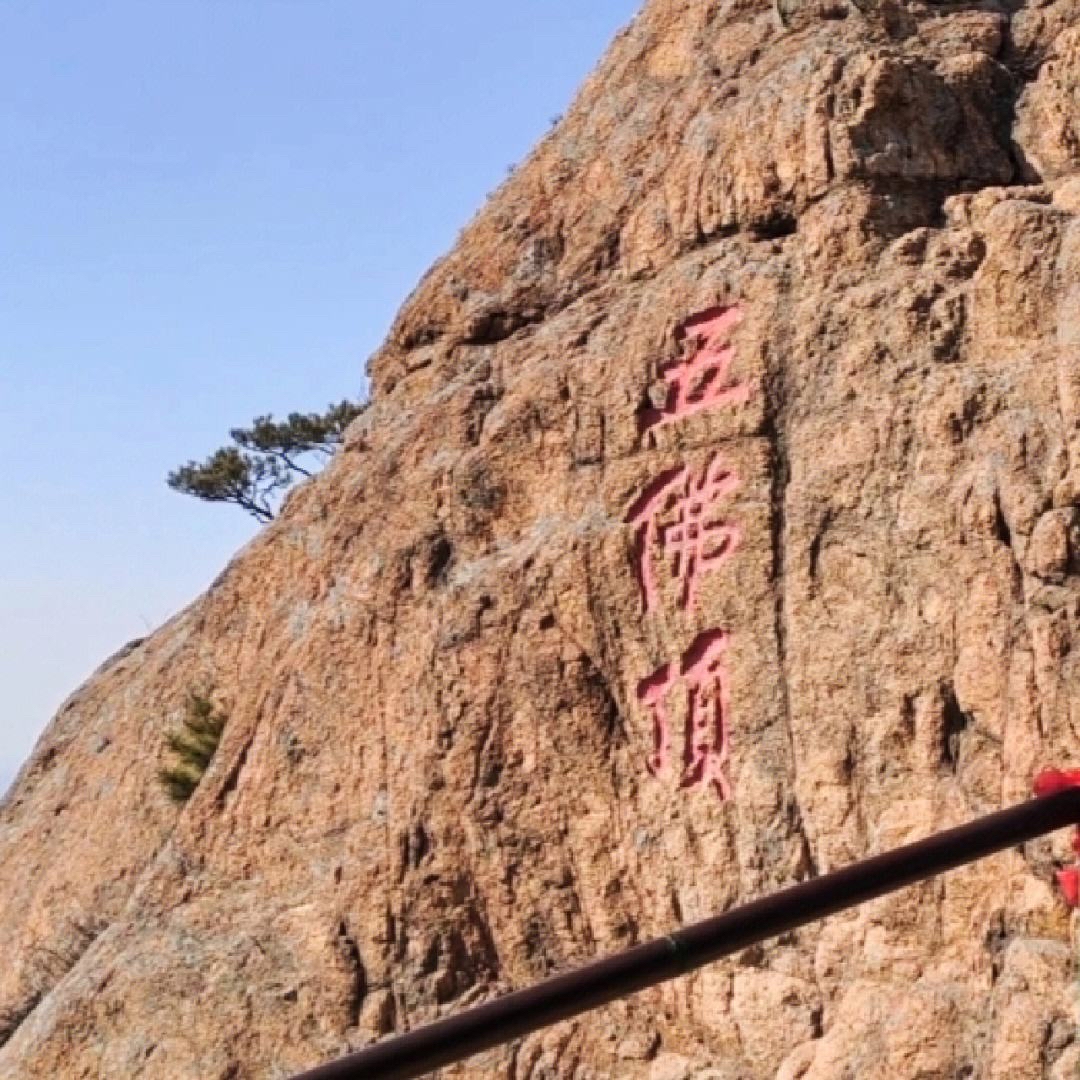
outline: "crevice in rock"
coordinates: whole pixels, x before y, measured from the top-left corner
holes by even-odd
[[[559,967],[560,957],[552,955],[551,945],[558,940],[553,928],[548,922],[546,915],[540,912],[534,912],[526,919],[523,937],[525,959],[529,962],[537,977],[546,977]]]
[[[774,599],[773,622],[776,642],[780,697],[781,719],[788,733],[790,752],[791,788],[796,812],[802,822],[802,812],[798,802],[796,781],[797,773],[796,750],[792,725],[791,689],[788,674],[789,669],[786,584],[787,564],[786,536],[787,526],[787,496],[791,473],[786,415],[789,408],[786,365],[773,361],[766,375],[764,389],[765,411],[762,430],[770,445],[770,532],[772,559],[772,580]],[[808,859],[813,866],[812,853]]]
[[[629,734],[617,702],[608,682],[600,669],[589,657],[583,657],[588,665],[585,681],[586,688],[597,696],[601,705],[600,714],[603,724],[606,744],[612,751],[620,743],[625,744],[629,743]]]
[[[688,238],[678,245],[678,256],[682,257],[710,246],[715,243],[738,236],[744,227],[740,222],[736,221],[726,222],[711,229],[704,230],[699,227],[692,238]],[[636,280],[647,281],[657,276],[657,271],[642,273]]]
[[[830,508],[826,508],[812,538],[808,551],[809,573],[810,579],[816,581],[819,573],[821,553],[825,537],[835,517],[835,512]]]
[[[454,556],[454,546],[450,539],[444,534],[440,533],[428,540],[425,558],[424,581],[428,587],[437,587],[445,582],[448,570]]]
[[[367,978],[359,948],[345,921],[341,920],[338,925],[337,932],[339,947],[352,981],[348,1002],[349,1027],[358,1026],[363,1005],[368,992]]]
[[[33,1012],[44,998],[45,992],[31,992],[13,1005],[0,1011],[0,1049],[11,1039],[22,1024]]]
[[[997,911],[986,931],[985,946],[990,956],[991,982],[995,984],[1000,977],[1004,968],[1004,957],[1009,938],[1009,934],[1005,924],[1005,919],[1003,911]]]
[[[509,1060],[507,1064],[507,1080],[522,1080],[518,1070],[521,1053],[524,1044],[522,1039],[517,1040],[508,1046]]]
[[[421,821],[417,821],[414,825],[403,834],[401,839],[402,847],[401,858],[402,864],[406,871],[418,869],[432,849],[432,838]]]
[[[1008,554],[1010,560],[1009,567],[1011,578],[1011,589],[1013,602],[1026,608],[1026,602],[1023,570],[1013,545],[1013,534],[1003,510],[999,491],[995,491],[993,499],[994,513],[991,527],[993,536],[1002,546]]]
[[[1007,549],[1011,551],[1012,547],[1012,534],[1003,511],[999,495],[995,492],[994,501],[994,515],[992,524],[993,534],[996,540]]]
[[[108,924],[93,917],[73,919],[52,938],[49,944],[39,946],[33,950],[26,966],[30,983],[22,997],[12,1004],[0,1010],[0,1047],[4,1046],[54,989],[79,963],[92,946],[108,927]]]
[[[792,794],[788,807],[788,815],[790,827],[798,835],[800,848],[798,862],[795,869],[795,880],[799,881],[817,878],[820,874],[820,869],[815,856],[802,814],[801,808],[796,798]]]
[[[217,805],[221,808],[238,786],[240,776],[246,764],[251,747],[254,741],[254,731],[248,737],[235,762],[230,769],[223,782],[216,798]]]
[[[461,343],[468,345],[494,345],[506,340],[522,329],[544,321],[546,313],[543,309],[529,308],[522,310],[494,310],[484,313],[476,319],[462,336]]]
[[[1024,90],[1037,79],[1047,55],[1038,53],[1025,53],[1018,50],[1013,37],[1013,18],[1024,5],[1023,0],[1011,0],[1003,33],[999,61],[1013,79],[1013,91],[1002,105],[1002,125],[1004,129],[1004,140],[1013,168],[1013,182],[1023,184],[1041,183],[1042,179],[1014,137],[1017,120],[1017,107]]]
[[[972,717],[961,709],[952,684],[945,684],[942,688],[942,715],[943,719],[941,753],[941,762],[955,774],[958,770],[962,738],[971,724]]]
[[[1054,1066],[1068,1048],[1075,1043],[1077,1036],[1076,1026],[1071,1020],[1064,1016],[1057,1016],[1046,1025],[1041,1049],[1042,1066],[1048,1072]]]
[[[793,235],[798,231],[798,220],[795,214],[786,210],[778,209],[768,217],[751,222],[748,227],[748,232],[752,239],[759,241],[778,239]]]

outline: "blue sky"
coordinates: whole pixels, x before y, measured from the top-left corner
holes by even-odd
[[[162,480],[170,467],[220,446],[230,429],[260,413],[315,409],[364,391],[363,365],[418,278],[563,109],[639,0],[397,1],[321,0],[4,0],[0,15],[0,453],[6,465],[0,543],[0,678],[6,707],[0,721],[0,792],[5,788],[58,704],[112,651],[155,626],[195,597],[257,526],[236,508],[205,505],[169,491]]]

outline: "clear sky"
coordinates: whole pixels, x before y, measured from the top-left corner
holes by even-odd
[[[207,454],[226,440],[228,430],[260,413],[311,410],[364,391],[363,365],[418,278],[559,114],[639,0],[390,0],[5,0],[0,6],[0,450],[4,466],[0,544],[0,794],[57,706],[109,653],[163,621],[195,597],[258,526],[237,508],[203,504],[168,490],[163,477],[175,464]]]

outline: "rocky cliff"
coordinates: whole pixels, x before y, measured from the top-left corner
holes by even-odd
[[[570,111],[421,283],[370,366],[375,398],[336,458],[184,613],[110,661],[60,709],[0,811],[0,1076],[221,1079],[276,1077],[784,885],[1025,797],[1037,767],[1080,759],[1080,19],[1079,0],[957,2],[809,0],[778,13],[766,0],[653,0],[613,47]],[[1058,836],[896,895],[445,1073],[455,1077],[795,1080],[1074,1077],[1080,1065],[1068,912],[1052,886],[1068,837]],[[166,740],[191,690],[209,688],[229,718],[222,747],[194,799],[178,812],[156,782]]]

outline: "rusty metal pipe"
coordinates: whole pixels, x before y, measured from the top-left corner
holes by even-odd
[[[1080,787],[1035,799],[791,887],[628,950],[376,1044],[354,1054],[298,1075],[294,1080],[410,1080],[692,970],[736,951],[1065,826],[1080,824]]]

